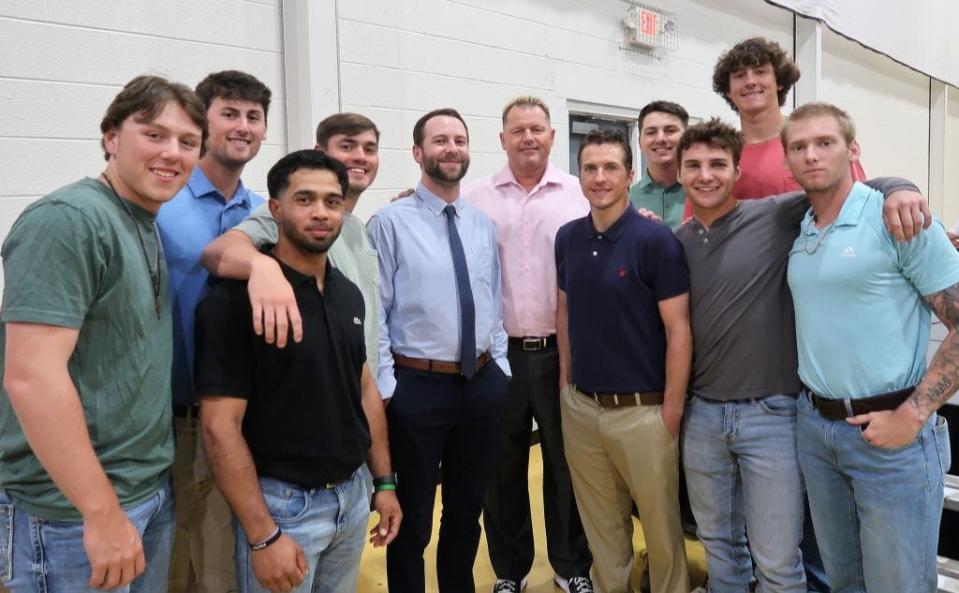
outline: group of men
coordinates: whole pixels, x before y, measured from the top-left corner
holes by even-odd
[[[371,505],[380,515],[369,541],[386,547],[390,591],[423,593],[436,487],[443,482],[436,571],[441,592],[475,591],[472,573],[483,517],[498,593],[522,591],[534,557],[527,477],[532,420],[542,443],[548,555],[557,586],[572,593],[631,591],[633,504],[642,516],[654,593],[689,591],[678,491],[680,463],[707,558],[710,592],[781,591],[855,592],[933,591],[943,475],[949,466],[947,428],[935,411],[959,386],[956,335],[959,256],[910,183],[888,178],[862,185],[854,127],[847,114],[831,105],[809,103],[785,118],[780,109],[799,72],[778,45],[756,37],[736,45],[717,62],[713,85],[739,114],[742,133],[716,119],[690,126],[685,109],[673,102],[653,101],[639,115],[639,143],[646,166],[635,187],[631,143],[617,133],[594,132],[581,139],[579,180],[548,161],[555,134],[545,102],[521,96],[504,107],[500,137],[508,162],[500,172],[460,187],[469,166],[469,131],[461,114],[449,108],[428,112],[413,127],[413,155],[422,175],[412,196],[389,203],[364,224],[351,212],[378,172],[380,130],[365,116],[341,112],[319,122],[316,148],[286,154],[268,172],[268,204],[239,181],[265,138],[271,91],[253,77],[233,70],[209,75],[194,91],[157,77],[136,77],[115,97],[101,123],[106,164],[103,174],[58,190],[26,208],[4,242],[3,391],[0,406],[0,579],[13,593],[119,588],[132,591],[354,591]],[[925,370],[930,309],[950,332]],[[805,492],[817,538],[802,548]],[[825,574],[816,570],[815,543],[821,548]]]

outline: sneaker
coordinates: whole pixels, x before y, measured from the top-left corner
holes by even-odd
[[[594,591],[591,580],[587,577],[580,576],[578,577],[573,577],[568,580],[568,589],[564,589],[570,593],[594,593]]]
[[[492,590],[492,593],[519,593],[527,588],[528,577],[524,577],[522,581],[518,581],[507,579],[497,579]]]

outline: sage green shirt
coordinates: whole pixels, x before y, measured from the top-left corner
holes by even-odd
[[[365,226],[359,218],[350,213],[344,213],[341,233],[328,251],[329,262],[360,288],[365,304],[365,323],[364,328],[367,362],[374,375],[378,367],[379,325],[378,287],[379,279],[377,253],[370,243]],[[278,239],[278,226],[266,203],[255,210],[243,221],[234,228],[246,234],[257,248],[270,244],[275,244]]]
[[[14,224],[1,249],[5,276],[0,333],[0,374],[3,370],[7,322],[46,324],[79,330],[78,339],[68,363],[68,372],[78,392],[92,446],[123,506],[138,505],[163,485],[173,458],[170,377],[172,357],[172,329],[168,274],[153,223],[154,215],[128,202],[132,218],[109,189],[89,177],[58,190],[28,206]],[[55,520],[80,520],[80,514],[55,485],[29,447],[6,392],[0,390],[0,484],[15,505],[29,513]],[[135,228],[139,227],[151,265],[160,274],[161,312],[158,319],[149,269]]]
[[[645,169],[641,180],[632,187],[629,194],[630,201],[637,208],[645,208],[655,213],[662,218],[664,224],[675,230],[683,221],[683,216],[685,205],[685,194],[682,186],[678,181],[667,187],[660,186],[649,175]]]

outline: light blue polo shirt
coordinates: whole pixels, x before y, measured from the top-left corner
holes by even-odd
[[[264,199],[240,183],[232,199],[228,200],[217,190],[198,165],[194,169],[187,184],[172,200],[161,207],[156,219],[159,229],[169,272],[171,296],[173,301],[173,330],[174,342],[172,380],[173,403],[177,405],[191,405],[197,402],[192,378],[193,374],[194,345],[193,336],[195,309],[205,292],[208,274],[200,262],[202,251],[209,243],[247,217],[253,209],[263,203]]]
[[[909,243],[897,243],[886,230],[882,219],[883,195],[857,181],[853,187],[834,224],[821,230],[815,227],[812,210],[807,212],[789,257],[788,278],[795,309],[800,378],[813,392],[830,397],[855,399],[915,386],[924,376],[930,324],[930,309],[923,297],[937,293],[959,282],[959,254],[951,245],[939,220]]]

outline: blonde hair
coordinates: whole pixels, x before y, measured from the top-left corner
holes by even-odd
[[[548,121],[550,121],[550,111],[547,105],[543,100],[535,96],[528,95],[524,96],[520,96],[515,98],[504,107],[502,114],[502,122],[505,127],[509,111],[515,107],[527,106],[530,107],[537,107],[543,110]]]
[[[834,105],[823,102],[813,102],[802,105],[792,112],[785,120],[780,136],[784,148],[788,146],[788,131],[791,123],[816,117],[833,117],[838,123],[842,135],[848,146],[855,140],[855,124],[847,112]]]

